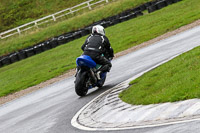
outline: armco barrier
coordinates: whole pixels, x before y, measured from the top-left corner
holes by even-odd
[[[142,11],[146,9],[148,9],[149,14],[150,13],[162,8],[170,4],[175,3],[182,0],[155,0],[157,1],[148,2],[135,8],[127,10],[122,12],[117,15],[110,17],[104,19],[96,22],[82,29],[76,31],[65,33],[59,36],[55,37],[52,38],[43,42],[37,44],[31,47],[26,48],[15,53],[13,53],[3,57],[0,57],[0,67],[5,66],[3,65],[8,65],[15,62],[32,56],[36,54],[38,54],[44,51],[54,48],[58,46],[69,42],[82,37],[91,33],[92,26],[99,24],[105,27],[105,28],[111,26],[137,17],[143,15]]]

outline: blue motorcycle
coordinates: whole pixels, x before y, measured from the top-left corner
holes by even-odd
[[[100,79],[97,78],[97,73],[98,71],[101,67],[101,65],[97,64],[92,60],[90,56],[84,55],[82,55],[76,59],[77,68],[78,68],[77,70],[75,82],[75,91],[77,95],[81,96],[85,96],[87,94],[88,90],[93,88],[96,87],[102,87],[106,79],[107,72],[103,73],[100,74]]]

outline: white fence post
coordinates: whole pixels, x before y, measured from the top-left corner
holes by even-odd
[[[35,27],[38,28],[39,28],[37,22],[35,20]]]
[[[53,20],[56,21],[56,19],[54,15],[52,15]]]
[[[71,14],[73,14],[73,12],[71,8],[69,9]]]
[[[19,28],[18,27],[17,30],[20,36],[21,32]]]
[[[110,1],[106,0],[105,0],[107,4],[109,2]]]
[[[87,2],[88,7],[91,11],[92,9],[89,2]]]

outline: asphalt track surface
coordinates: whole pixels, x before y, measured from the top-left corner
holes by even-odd
[[[74,91],[74,77],[70,77],[61,81],[44,88],[20,98],[0,106],[0,133],[79,133],[90,132],[88,131],[80,130],[76,128],[71,125],[71,120],[76,113],[86,104],[100,94],[120,83],[149,68],[154,66],[159,63],[192,49],[200,45],[200,27],[197,27],[171,37],[139,50],[113,60],[113,67],[111,71],[108,75],[106,83],[104,87],[100,89],[96,89],[90,90],[88,95],[82,98],[77,96]],[[200,129],[200,120],[178,124],[174,124],[165,126],[161,126],[149,128],[135,129],[116,131],[104,131],[111,133],[167,133],[183,133],[199,133]],[[99,132],[105,132],[103,131],[96,131]]]

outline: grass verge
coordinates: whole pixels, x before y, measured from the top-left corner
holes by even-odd
[[[33,46],[33,45],[46,40],[52,37],[53,37],[72,31],[76,30],[80,28],[84,28],[84,27],[89,25],[104,18],[115,15],[127,9],[129,9],[135,7],[144,3],[151,0],[118,0],[116,1],[111,3],[104,6],[98,8],[89,12],[85,12],[84,14],[76,16],[67,20],[54,24],[51,25],[46,28],[42,28],[38,29],[26,34],[22,34],[22,35],[9,38],[4,40],[0,40],[0,45],[1,49],[0,51],[0,55],[4,55],[21,49],[25,48],[29,46]]]
[[[1,0],[0,9],[0,32],[8,30],[29,22],[33,21],[37,19],[54,13],[67,8],[70,7],[74,6],[83,2],[88,1],[86,0],[67,0],[69,1],[63,0],[47,0],[49,1],[43,0],[44,1],[38,0]]]
[[[116,53],[146,41],[154,38],[165,33],[176,29],[182,26],[190,23],[200,18],[200,1],[192,0],[184,0],[180,2],[172,5],[150,14],[115,25],[106,29],[107,35]],[[52,78],[60,75],[70,69],[75,68],[75,61],[76,57],[82,53],[80,48],[84,41],[86,37],[84,37],[53,49],[34,56],[29,58],[4,67],[0,69],[0,96],[4,96],[9,94],[26,88],[35,85]]]
[[[198,47],[193,50],[183,54],[155,69],[134,80],[130,83],[131,87],[128,89],[120,93],[119,97],[125,102],[136,105],[144,104],[142,105],[161,103],[168,102],[172,102],[189,99],[196,98],[200,98],[200,47]]]

